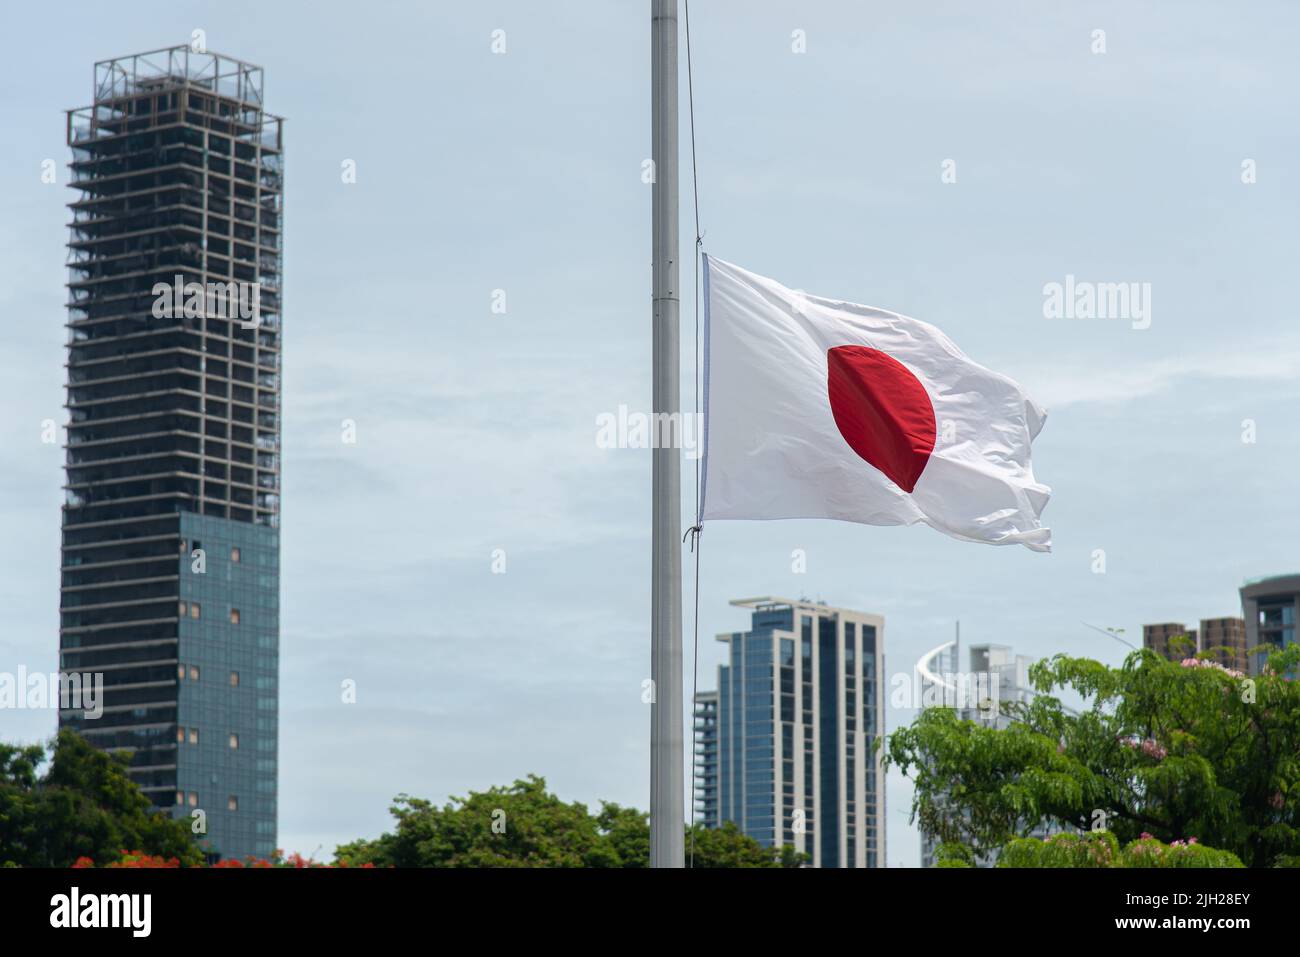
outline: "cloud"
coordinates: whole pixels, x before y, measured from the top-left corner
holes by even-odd
[[[1275,340],[1232,352],[1169,357],[1102,369],[1058,368],[1022,376],[1021,381],[1035,398],[1050,408],[1085,403],[1126,402],[1165,392],[1186,380],[1199,378],[1280,382],[1292,382],[1300,377],[1300,345],[1279,343]]]

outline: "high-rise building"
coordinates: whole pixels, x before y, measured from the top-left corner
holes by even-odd
[[[751,630],[717,636],[728,645],[728,663],[718,666],[718,691],[696,696],[697,715],[715,710],[716,723],[696,722],[698,792],[707,804],[707,781],[717,780],[717,823],[733,820],[742,831],[769,847],[789,845],[806,854],[813,867],[885,867],[885,800],[882,755],[875,747],[884,732],[882,617],[816,603],[773,598],[733,600],[732,605],[752,610]]]
[[[93,104],[67,114],[74,200],[69,244],[66,493],[62,517],[61,670],[104,675],[104,710],[97,720],[69,710],[59,718],[101,748],[130,754],[131,776],[160,808],[207,825],[204,842],[214,856],[268,855],[275,849],[278,715],[282,156],[282,120],[264,111],[262,68],[225,56],[181,46],[96,63]]]
[[[1288,646],[1296,642],[1296,624],[1300,614],[1300,575],[1284,575],[1252,580],[1245,583],[1240,590],[1246,633],[1246,644],[1251,651],[1249,665],[1250,674],[1257,675],[1272,650]]]
[[[1017,654],[1007,645],[984,643],[970,645],[968,672],[958,674],[956,667],[959,650],[955,642],[936,649],[918,663],[922,688],[938,684],[943,692],[932,695],[945,706],[953,707],[958,718],[1001,730],[1009,727],[1014,719],[1002,710],[1005,704],[1027,704],[1033,695],[1029,679],[1029,669],[1035,659]],[[921,867],[932,867],[936,864],[939,842],[935,836],[921,829]],[[1041,822],[1028,829],[1027,836],[1043,839],[1061,828]],[[997,862],[997,852],[976,856],[976,866],[991,867]]]
[[[1237,617],[1222,617],[1224,618],[1201,619],[1198,640],[1199,651],[1210,651],[1213,660],[1227,668],[1246,673],[1249,669],[1246,628],[1244,619]]]
[[[1008,645],[983,643],[972,645],[969,650],[969,669],[972,674],[986,674],[990,676],[989,685],[996,681],[997,690],[996,701],[1000,705],[1006,703],[1028,703],[1033,694],[1029,679],[1029,669],[1035,660],[1030,656],[1016,655]],[[962,718],[982,721],[987,725],[1002,729],[1010,726],[1012,719],[998,708],[982,707],[978,701],[974,707],[964,707],[960,713]]]
[[[1143,645],[1160,656],[1172,661],[1179,661],[1192,655],[1199,649],[1197,629],[1187,629],[1183,623],[1171,623],[1143,624]]]
[[[698,692],[695,697],[694,726],[694,798],[697,823],[709,828],[716,828],[720,823],[718,813],[718,692]]]
[[[919,661],[917,666],[922,703],[932,700],[945,700],[956,697],[948,692],[955,691],[955,676],[959,669],[960,644],[958,639],[932,650]],[[936,867],[939,843],[934,836],[922,829],[920,833],[921,839],[921,868]]]
[[[1245,623],[1241,618],[1223,617],[1210,619],[1200,619],[1200,629],[1189,629],[1182,623],[1168,623],[1148,624],[1143,626],[1143,646],[1168,660],[1177,662],[1208,650],[1213,660],[1228,668],[1245,672],[1248,667]]]

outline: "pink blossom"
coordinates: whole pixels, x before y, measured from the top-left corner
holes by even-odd
[[[1180,665],[1185,668],[1211,668],[1216,669],[1234,677],[1244,677],[1243,673],[1235,669],[1231,669],[1218,662],[1210,660],[1193,658],[1185,658],[1180,661]]]
[[[1142,742],[1141,747],[1144,754],[1157,760],[1163,760],[1167,755],[1167,749],[1153,739],[1147,739]]]

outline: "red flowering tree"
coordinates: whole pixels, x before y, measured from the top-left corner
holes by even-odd
[[[201,863],[186,865],[200,867],[209,866],[214,869],[307,868],[348,867],[344,862],[336,865],[318,862],[295,852],[287,855],[278,849],[271,858],[224,859],[210,865]],[[116,858],[101,866],[109,868],[176,868],[183,865],[176,857],[165,858],[140,851],[121,850]],[[79,869],[97,867],[96,862],[88,857],[81,857],[72,866]],[[364,864],[358,866],[368,868],[374,865]]]

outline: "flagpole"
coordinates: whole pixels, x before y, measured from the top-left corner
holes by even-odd
[[[652,0],[652,163],[653,405],[656,439],[652,453],[652,523],[651,722],[650,863],[652,867],[684,867],[684,789],[680,480],[680,423],[679,361],[678,113],[677,0]]]

